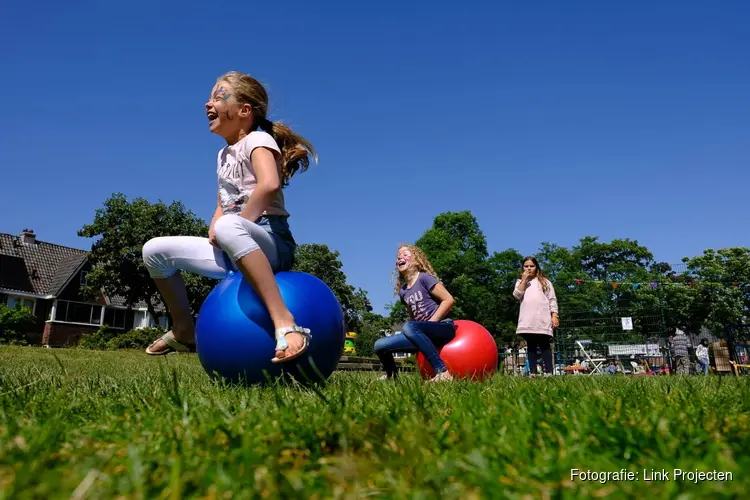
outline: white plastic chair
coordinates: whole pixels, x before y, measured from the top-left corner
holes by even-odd
[[[607,361],[607,358],[592,358],[582,345],[585,344],[589,344],[592,342],[589,340],[576,340],[575,342],[582,353],[589,362],[592,368],[588,375],[592,375],[596,373],[604,374],[601,368],[602,368],[603,363]]]

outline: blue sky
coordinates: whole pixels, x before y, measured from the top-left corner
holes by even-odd
[[[168,202],[178,199],[207,220],[215,207],[215,159],[222,140],[209,134],[203,106],[216,76],[233,69],[248,72],[267,84],[271,97],[271,120],[282,120],[313,141],[321,162],[293,180],[286,194],[293,232],[299,243],[324,243],[339,251],[351,284],[365,288],[379,313],[392,298],[390,276],[398,243],[415,241],[442,211],[470,209],[478,219],[492,251],[513,247],[525,254],[535,252],[543,240],[569,246],[585,235],[632,238],[649,247],[659,260],[675,262],[706,247],[748,246],[748,161],[750,157],[750,39],[747,35],[750,4],[742,1],[628,2],[563,1],[491,2],[314,2],[293,0],[277,3],[95,2],[7,1],[0,8],[0,87],[6,119],[0,123],[0,232],[16,233],[30,226],[41,240],[88,249],[90,242],[75,235],[113,191]]]

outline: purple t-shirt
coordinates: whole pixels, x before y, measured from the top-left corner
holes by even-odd
[[[410,311],[412,318],[418,321],[428,321],[439,307],[438,303],[430,296],[430,290],[439,282],[436,278],[428,273],[420,272],[417,280],[411,288],[407,288],[407,284],[402,286],[400,292],[401,299]]]

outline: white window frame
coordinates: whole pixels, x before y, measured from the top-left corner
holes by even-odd
[[[37,302],[36,298],[18,295],[12,294],[8,294],[6,300],[6,304],[10,309],[14,308],[16,304],[14,304],[20,301],[23,306],[23,301],[31,301],[31,306],[32,312],[35,316],[36,312],[36,308]],[[11,301],[16,302],[11,304]]]
[[[116,316],[118,311],[124,315],[123,319],[122,326],[109,325],[108,324],[109,328],[120,330],[128,330],[127,323],[127,308],[123,307],[115,306],[105,306],[105,314],[102,315],[102,326],[104,323],[104,318],[107,309],[114,311]]]
[[[103,321],[105,306],[101,304],[86,302],[70,300],[56,299],[54,302],[50,322],[69,324],[92,326],[101,327]],[[66,313],[65,316],[67,316],[68,305],[69,303],[86,305],[92,308],[90,316],[90,321],[92,321],[94,317],[94,307],[100,307],[99,323],[92,323],[74,322],[63,320],[57,318],[60,307],[64,304],[61,303],[65,303],[65,309]]]

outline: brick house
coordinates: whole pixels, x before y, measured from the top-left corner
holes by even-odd
[[[80,287],[86,284],[86,274],[90,268],[87,251],[58,245],[37,240],[33,230],[24,230],[19,236],[0,232],[0,302],[12,307],[19,303],[32,309],[37,320],[34,329],[28,333],[29,342],[51,347],[77,344],[83,334],[95,332],[103,324],[125,331],[131,329],[155,326],[156,323],[143,303],[129,309],[124,306],[124,300],[120,297],[105,297],[102,293],[94,300],[82,297]],[[160,317],[160,324],[166,327],[166,317]]]

